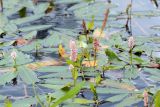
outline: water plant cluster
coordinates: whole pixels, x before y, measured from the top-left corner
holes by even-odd
[[[160,77],[160,39],[159,35],[136,35],[134,32],[133,22],[133,18],[156,17],[160,16],[158,9],[148,11],[145,13],[142,11],[133,11],[134,0],[131,0],[123,12],[118,11],[114,12],[111,10],[118,6],[110,0],[50,0],[46,1],[40,0],[0,0],[0,107],[160,107]],[[70,18],[75,18],[75,22],[72,29],[58,26],[64,21],[59,17]],[[159,9],[159,0],[152,0],[152,6]],[[159,25],[150,27],[155,31],[159,31]],[[61,5],[67,5],[68,7],[61,13]],[[137,24],[143,33],[146,34],[143,28],[138,24]],[[7,92],[7,89],[10,89],[14,92]],[[122,19],[125,23],[119,23]]]

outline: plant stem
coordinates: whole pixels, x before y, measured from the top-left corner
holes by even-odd
[[[35,49],[36,53],[36,58],[38,55],[38,51],[39,47],[37,43],[36,46],[36,51]]]
[[[16,69],[14,70],[17,71],[17,66],[16,59],[14,59],[14,66],[12,66]]]
[[[129,53],[130,55],[130,65],[134,64],[133,63],[133,60],[132,49],[131,49]]]
[[[100,35],[101,36],[104,30],[108,20],[109,13],[109,9],[107,8],[105,13],[105,17],[102,24]]]
[[[82,80],[85,80],[84,72],[83,71],[82,66],[81,64],[80,71],[82,76]]]
[[[97,53],[96,49],[94,49],[94,68],[96,65]]]
[[[38,102],[41,106],[41,107],[45,107],[45,106],[41,101],[39,97],[36,92],[35,85],[36,84],[31,85],[33,86],[33,90],[36,98]]]
[[[129,20],[130,18],[130,33],[132,37],[132,7],[133,1],[131,0],[131,4],[130,13]]]
[[[74,88],[76,85],[76,79],[74,79]]]
[[[105,70],[103,65],[102,72],[102,78],[105,78]]]
[[[28,97],[27,86],[25,83],[24,85],[23,88],[24,86],[24,91],[25,97]]]

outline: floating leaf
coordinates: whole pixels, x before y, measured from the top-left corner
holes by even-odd
[[[137,77],[138,77],[139,71],[138,73],[138,69],[134,66],[128,66],[130,67],[126,67],[125,74],[124,72],[125,78],[134,79]]]
[[[116,81],[107,79],[107,80],[100,82],[103,84],[101,85],[113,87],[117,88],[124,89],[131,91],[136,89],[136,87],[134,85],[123,82]]]
[[[116,103],[116,107],[122,107],[133,106],[131,105],[136,104],[141,101],[142,101],[142,99],[137,97],[138,96],[133,95],[135,96],[126,97],[128,98],[123,99],[123,101],[117,104]]]
[[[20,67],[18,67],[18,72],[20,77],[24,82],[28,84],[32,84],[39,81],[37,77],[36,73],[29,69],[24,66]]]
[[[95,102],[93,100],[89,100],[81,98],[75,98],[73,102],[79,104],[91,104]]]
[[[116,102],[123,100],[127,95],[128,97],[128,94],[118,94],[120,95],[116,95],[112,97],[107,98],[105,101]]]
[[[17,73],[16,73],[12,71],[5,73],[0,75],[0,83],[1,85],[5,85],[7,82],[11,82],[12,79],[16,77],[17,77]]]
[[[33,26],[19,28],[19,30],[23,32],[27,32],[37,30],[42,30],[47,29],[53,26],[51,25],[31,25]]]
[[[35,20],[39,19],[45,15],[43,14],[39,14],[41,15],[34,15],[23,18],[22,18],[11,20],[11,22],[16,24],[17,25],[23,24],[26,23],[31,22]]]

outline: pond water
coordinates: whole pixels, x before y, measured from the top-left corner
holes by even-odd
[[[45,32],[56,31],[62,32],[62,33],[61,37],[64,38],[67,33],[70,38],[76,39],[82,29],[81,25],[82,19],[75,16],[74,12],[67,10],[71,7],[78,4],[78,3],[68,3],[64,4],[56,4],[56,9],[52,12],[46,16],[42,18],[32,22],[21,25],[19,26],[21,27],[25,26],[34,25],[46,24],[52,25],[52,27],[39,33],[38,32],[37,38],[41,38],[43,39],[49,34]],[[160,37],[160,34],[159,29],[152,29],[152,27],[156,26],[160,26],[160,8],[157,9],[154,5],[150,0],[133,0],[132,14],[134,14],[132,17],[132,35],[135,36],[157,37]],[[105,30],[109,33],[113,33],[119,31],[124,31],[124,35],[129,36],[129,35],[126,31],[124,26],[126,23],[127,18],[126,14],[124,14],[127,6],[130,2],[130,0],[114,0],[110,1],[115,5],[118,7],[116,7],[111,9],[110,11],[111,15],[111,19],[109,16],[108,24]],[[25,96],[25,92],[24,88],[26,88],[28,96],[29,97],[34,95],[33,89],[32,85],[26,85],[18,76],[17,80],[17,84],[13,85],[12,83],[8,83],[4,86],[0,86],[0,95],[6,96],[10,96],[11,99],[15,100],[23,98]],[[49,47],[47,53],[47,48],[44,47],[44,49],[41,49],[38,57],[34,56],[35,51],[29,52],[31,51],[27,52],[34,60],[33,62],[42,61],[46,60],[53,59],[59,60],[59,56],[57,52],[51,52]],[[149,74],[141,72],[139,77],[138,77],[131,82],[135,85],[138,90],[143,89],[149,85],[156,85],[154,81],[147,79],[147,78]],[[118,73],[117,70],[113,71],[113,70],[105,73],[106,78],[110,78],[113,80],[122,79],[123,77],[123,71],[119,69]],[[44,88],[44,87],[39,85],[36,89],[38,93],[43,94],[54,92],[54,90],[48,88]],[[48,84],[52,81],[50,80],[49,79],[53,77],[48,77],[48,82],[47,81],[47,77],[43,79],[43,75],[51,74],[52,73],[38,72],[37,75],[42,78],[40,82],[44,83],[44,79],[46,84],[47,82]],[[119,102],[116,103],[106,102],[101,104],[97,107],[117,107],[114,105],[118,103]],[[84,98],[92,100],[93,94],[89,91],[84,90],[83,95],[84,93]],[[99,94],[99,98],[101,99],[105,99],[113,95],[111,94]],[[75,36],[70,35],[67,31],[60,31],[61,29],[74,30],[75,34]],[[131,107],[142,107],[143,103],[142,101],[134,105],[129,106]],[[9,40],[6,38],[2,39],[5,40],[5,39],[9,41],[12,40],[19,38],[17,37],[13,37]],[[103,20],[98,20],[97,27],[99,27]],[[159,47],[160,47],[160,43],[153,43],[150,45],[155,45]],[[57,81],[53,82],[55,80],[53,79],[52,84],[56,84]],[[59,80],[62,81],[58,84],[64,83],[68,83],[64,81]],[[5,47],[8,48],[13,48],[13,46],[8,46],[10,47]],[[60,78],[57,74],[57,79],[59,79]],[[69,78],[68,81],[72,81]],[[63,65],[67,66],[65,63]],[[59,75],[60,76],[62,75],[63,77],[63,74]],[[158,0],[158,4],[160,1]],[[15,17],[17,16],[13,16],[13,18]],[[63,45],[63,41],[61,41],[62,43]],[[1,104],[3,103],[1,100]],[[94,105],[91,104],[90,106]]]

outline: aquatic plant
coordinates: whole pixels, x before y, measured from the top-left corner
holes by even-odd
[[[0,0],[0,24],[0,35],[1,39],[0,48],[0,83],[2,90],[5,89],[11,88],[16,91],[20,87],[25,88],[24,92],[18,92],[24,94],[21,96],[12,96],[13,93],[6,93],[11,96],[0,95],[0,105],[8,107],[31,107],[29,106],[54,107],[58,106],[67,107],[84,107],[95,106],[95,107],[103,105],[108,106],[124,107],[131,106],[152,106],[159,107],[159,84],[156,84],[160,81],[159,76],[160,75],[159,70],[160,66],[159,62],[159,35],[152,34],[141,36],[133,32],[136,24],[140,30],[144,31],[138,22],[134,22],[134,19],[140,19],[146,17],[159,16],[160,14],[157,10],[147,11],[134,11],[134,2],[129,2],[129,3],[124,11],[116,10],[118,5],[113,3],[115,1],[95,0],[56,0],[47,2],[35,0],[30,0],[26,1],[22,0],[16,0],[12,1],[6,0]],[[70,22],[72,29],[70,29],[68,24],[66,28],[61,26],[73,16],[75,17],[74,23]],[[153,26],[152,30],[155,31],[160,28],[157,26]],[[64,6],[64,13],[61,13],[60,6]],[[155,0],[154,3],[157,7],[159,2]],[[12,84],[17,85],[12,88]],[[54,8],[56,8],[54,13]]]

